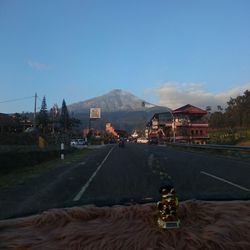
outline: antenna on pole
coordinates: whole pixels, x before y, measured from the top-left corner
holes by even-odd
[[[36,127],[36,113],[37,99],[37,93],[35,93],[35,97],[34,95],[35,99],[34,106],[34,120],[33,123],[35,129]]]

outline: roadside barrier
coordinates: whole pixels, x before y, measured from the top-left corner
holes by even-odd
[[[222,153],[230,154],[232,156],[238,157],[246,159],[250,159],[250,147],[248,146],[244,146],[226,145],[208,144],[196,144],[178,143],[169,143],[166,145],[177,147],[181,147],[193,149],[202,150],[212,151],[216,152],[215,151]]]

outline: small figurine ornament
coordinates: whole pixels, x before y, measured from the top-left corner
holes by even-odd
[[[161,199],[162,200],[157,203],[157,207],[159,211],[158,218],[157,222],[158,222],[159,227],[166,229],[168,229],[179,228],[180,224],[180,221],[177,215],[178,201],[174,188],[172,185],[162,185],[159,191],[161,195]]]

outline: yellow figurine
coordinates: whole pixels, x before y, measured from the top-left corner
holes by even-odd
[[[174,187],[171,185],[162,185],[159,191],[161,195],[161,199],[162,200],[157,203],[157,207],[159,211],[158,219],[157,221],[159,226],[162,228],[166,229],[179,228],[180,224],[180,221],[177,215],[177,209],[179,204]]]

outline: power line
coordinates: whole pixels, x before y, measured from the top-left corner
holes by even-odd
[[[38,96],[37,97],[42,103],[42,99]]]
[[[28,99],[34,98],[34,96],[28,96],[30,97],[26,97],[13,99],[2,101],[0,101],[0,103],[5,103],[19,101],[23,100]]]

